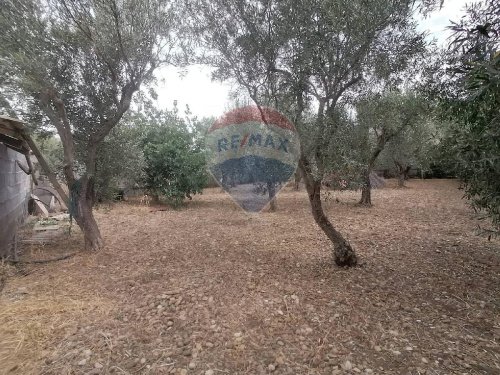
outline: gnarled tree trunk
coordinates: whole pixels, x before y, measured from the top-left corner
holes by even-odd
[[[72,199],[71,206],[75,220],[81,229],[84,235],[86,249],[96,251],[102,248],[104,244],[99,228],[93,214],[94,192],[94,181],[85,174],[83,177],[73,183],[70,194]]]
[[[317,224],[323,231],[333,244],[334,248],[334,260],[337,265],[343,267],[351,267],[357,265],[357,257],[353,249],[346,239],[345,240],[341,233],[335,229],[324,212],[321,200],[321,181],[315,180],[307,160],[301,156],[300,165],[308,194],[314,219]]]
[[[394,160],[394,162],[397,168],[398,172],[398,188],[402,188],[405,187],[405,182],[408,178],[409,170],[410,172],[411,167],[410,165],[406,166],[406,168],[400,163],[398,161]]]
[[[371,197],[371,186],[370,175],[371,171],[369,169],[363,176],[363,180],[362,194],[361,199],[359,203],[361,205],[368,206],[372,206]]]

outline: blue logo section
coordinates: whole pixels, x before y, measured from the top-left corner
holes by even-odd
[[[294,126],[280,113],[270,108],[244,107],[228,113],[214,123],[207,133],[207,144],[209,152],[209,171],[221,186],[233,199],[240,207],[249,212],[259,212],[269,203],[292,176],[296,170],[300,149],[298,134]]]

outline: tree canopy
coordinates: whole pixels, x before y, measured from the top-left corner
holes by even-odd
[[[449,123],[443,143],[456,173],[464,181],[465,194],[475,208],[490,217],[497,233],[500,223],[500,129],[498,125],[500,121],[500,19],[497,2],[490,0],[468,5],[466,17],[451,26],[454,36],[444,63],[434,76],[432,86],[440,102],[441,117]]]

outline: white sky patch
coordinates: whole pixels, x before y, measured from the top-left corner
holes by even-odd
[[[157,88],[158,98],[157,104],[159,108],[172,110],[174,101],[177,101],[177,105],[180,114],[184,112],[186,105],[189,105],[191,112],[198,117],[220,117],[226,111],[229,100],[228,96],[231,89],[231,83],[211,81],[211,73],[214,69],[209,67],[200,65],[195,65],[185,68],[166,67],[159,69],[156,75],[160,81]]]
[[[195,65],[183,69],[172,67],[166,67],[159,70],[156,75],[160,81],[157,88],[158,98],[157,107],[172,110],[175,100],[181,114],[185,108],[188,104],[192,113],[199,117],[219,117],[228,110],[230,105],[229,96],[232,87],[230,83],[223,83],[211,80],[212,68],[200,65]],[[459,21],[464,14],[465,5],[476,2],[479,0],[445,0],[444,4],[442,9],[431,14],[425,19],[419,18],[419,31],[428,31],[430,39],[435,39],[440,46],[445,46],[450,33],[446,28],[451,24],[450,20]]]
[[[466,5],[478,2],[480,0],[445,0],[442,9],[431,14],[426,18],[418,17],[418,31],[427,31],[430,39],[436,39],[439,46],[445,46],[451,33],[446,27],[451,25],[451,21],[458,22],[465,13],[465,9]]]

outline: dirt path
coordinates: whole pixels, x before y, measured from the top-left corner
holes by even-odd
[[[152,211],[148,208],[124,204],[107,211],[99,210],[97,216],[108,247],[98,254],[83,253],[69,260],[25,269],[29,275],[10,277],[0,297],[0,373],[12,374],[326,374],[500,374],[500,240],[490,242],[473,234],[477,224],[453,181],[409,181],[409,188],[375,190],[371,209],[354,206],[359,194],[354,192],[335,193],[341,202],[328,201],[326,209],[357,250],[365,266],[347,271],[332,266],[329,243],[312,221],[305,192],[284,191],[278,198],[279,212],[247,215],[218,189],[209,190],[180,211]],[[80,236],[76,235],[40,251],[57,253],[79,247]]]

